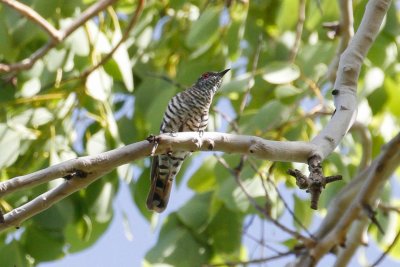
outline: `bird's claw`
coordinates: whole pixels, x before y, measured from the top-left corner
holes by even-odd
[[[204,132],[204,130],[200,130],[200,128],[198,131],[200,139],[202,136],[203,138]]]

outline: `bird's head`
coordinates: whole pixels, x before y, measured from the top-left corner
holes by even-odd
[[[205,90],[211,90],[215,92],[221,85],[223,76],[231,69],[227,69],[220,72],[206,72],[202,74],[199,78],[196,83],[196,87]]]

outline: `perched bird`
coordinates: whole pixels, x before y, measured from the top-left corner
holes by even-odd
[[[170,133],[190,131],[194,131],[203,132],[206,128],[208,124],[208,119],[209,109],[214,95],[221,85],[223,76],[231,69],[227,69],[220,72],[207,72],[201,75],[201,76],[194,85],[184,91],[177,94],[170,100],[166,109],[160,129],[160,133]],[[174,178],[180,169],[184,159],[192,153],[181,151],[175,151],[170,153],[152,157],[151,170],[151,185],[149,194],[147,200],[147,205],[148,209],[158,212],[162,212],[167,206],[172,185]]]

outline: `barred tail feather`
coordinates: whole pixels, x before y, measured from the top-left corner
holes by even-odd
[[[158,156],[152,158],[151,175],[151,184],[149,193],[147,199],[146,203],[149,210],[153,210],[160,213],[165,210],[168,203],[172,185],[173,180],[172,173],[168,173],[167,175],[160,175],[159,158]]]

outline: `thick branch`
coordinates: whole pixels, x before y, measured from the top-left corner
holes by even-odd
[[[334,150],[345,135],[353,123],[355,119],[357,111],[357,102],[356,95],[358,78],[363,61],[368,51],[379,32],[379,28],[390,5],[390,0],[370,0],[367,5],[365,13],[357,32],[340,58],[336,81],[332,92],[336,109],[334,115],[326,126],[311,142],[319,148],[318,152],[322,159],[327,156]]]
[[[315,148],[312,144],[305,142],[285,142],[271,141],[253,136],[227,134],[214,132],[205,132],[201,138],[197,132],[183,132],[174,134],[174,136],[164,134],[157,137],[158,146],[154,154],[161,154],[171,150],[186,151],[220,151],[230,153],[238,153],[252,155],[259,158],[275,161],[284,161],[307,162],[308,157],[314,152]],[[141,158],[148,157],[152,151],[153,145],[147,141],[142,141],[93,156],[82,157],[64,162],[47,168],[31,174],[17,177],[11,179],[0,183],[0,197],[13,192],[47,182],[57,178],[63,177],[77,170],[83,170],[87,173],[95,171],[109,172],[119,166]]]
[[[18,226],[23,221],[48,208],[58,201],[83,188],[119,166],[149,156],[153,151],[155,155],[165,153],[169,151],[221,151],[229,153],[238,153],[252,155],[258,158],[276,161],[287,161],[306,162],[316,149],[311,143],[303,142],[282,142],[265,140],[259,137],[211,132],[205,132],[201,137],[195,132],[181,132],[172,136],[165,134],[155,137],[158,145],[157,149],[153,150],[155,144],[148,141],[143,141],[96,155],[77,158],[47,168],[34,173],[14,178],[0,183],[0,196],[4,196],[18,190],[38,185],[62,177],[68,178],[62,184],[20,207],[4,215],[5,222],[0,225],[0,231],[12,226]]]
[[[340,34],[340,38],[339,45],[337,49],[336,54],[330,65],[328,69],[327,76],[332,83],[336,80],[336,74],[339,63],[340,57],[342,53],[347,47],[349,42],[354,35],[353,18],[353,9],[351,0],[339,0],[340,16],[340,22],[338,26],[338,31]]]

